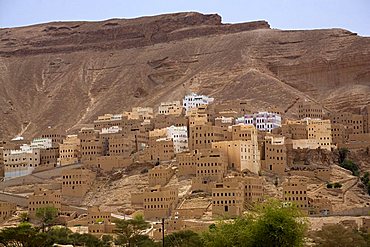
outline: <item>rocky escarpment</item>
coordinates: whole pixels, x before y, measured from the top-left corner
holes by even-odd
[[[159,43],[167,42],[209,35],[220,34],[225,34],[260,29],[269,28],[269,24],[264,21],[259,21],[230,25],[221,23],[221,17],[216,14],[204,15],[197,13],[179,13],[171,15],[163,15],[152,17],[145,17],[128,20],[115,19],[99,22],[92,23],[86,22],[58,22],[33,26],[24,28],[8,29],[4,29],[0,31],[0,55],[3,56],[46,54],[44,53],[73,52],[84,50],[104,51],[115,49],[124,49],[147,46]]]
[[[195,13],[180,13],[125,20],[111,20],[100,22],[62,22],[41,24],[22,28],[0,29],[0,139],[12,137],[19,133],[31,138],[50,126],[62,129],[68,129],[70,133],[102,114],[109,112],[116,113],[124,111],[135,105],[156,107],[161,101],[178,100],[191,91],[207,94],[219,100],[243,99],[249,101],[249,108],[253,110],[264,110],[272,108],[293,116],[297,110],[297,99],[308,98],[323,104],[329,110],[352,110],[370,103],[370,38],[362,37],[348,31],[340,29],[289,31],[270,29],[268,23],[263,21],[237,24],[222,24],[220,16]]]

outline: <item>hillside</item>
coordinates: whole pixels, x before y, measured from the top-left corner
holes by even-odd
[[[294,105],[298,98],[309,98],[322,103],[329,109],[353,110],[370,102],[370,39],[341,29],[290,31],[271,29],[267,22],[261,21],[237,24],[222,24],[220,16],[195,13],[179,13],[125,20],[116,19],[99,22],[57,22],[17,28],[0,29],[0,139],[12,137],[21,132],[27,137],[35,136],[48,126],[73,131],[101,114],[126,110],[133,106],[155,106],[163,101],[179,99],[190,90],[213,96],[216,100],[239,99],[250,99],[252,109],[265,109],[275,106],[282,111],[289,109],[288,114],[293,114],[297,111]]]

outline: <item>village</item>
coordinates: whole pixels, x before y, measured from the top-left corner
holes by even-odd
[[[4,227],[18,224],[22,213],[26,212],[32,221],[38,208],[53,207],[58,211],[58,222],[76,232],[87,232],[95,235],[112,234],[115,228],[114,219],[129,219],[140,213],[152,226],[146,233],[153,239],[161,239],[163,232],[167,234],[186,229],[202,231],[218,220],[240,217],[255,204],[273,198],[279,199],[282,203],[295,205],[309,218],[312,228],[319,228],[328,223],[340,223],[353,228],[365,228],[370,233],[370,197],[360,179],[361,171],[369,170],[370,126],[370,104],[359,110],[357,114],[331,111],[316,102],[301,98],[297,103],[298,114],[294,117],[269,109],[254,112],[250,111],[247,100],[222,101],[203,95],[189,93],[181,101],[163,102],[157,107],[136,107],[121,113],[107,113],[74,133],[62,132],[51,126],[41,135],[31,140],[18,136],[11,140],[5,140],[0,143],[0,224]],[[356,162],[361,169],[352,171],[346,166],[347,162]]]

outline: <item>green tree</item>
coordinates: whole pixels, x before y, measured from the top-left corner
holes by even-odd
[[[54,222],[58,215],[58,210],[54,207],[42,207],[44,208],[40,208],[36,209],[36,216],[42,223],[42,228],[44,232],[45,228],[46,227],[50,226]]]
[[[266,246],[274,247],[303,246],[305,233],[307,229],[307,223],[301,211],[293,205],[286,205],[276,200],[272,200],[268,202],[257,206],[257,216],[254,220],[252,230],[253,242],[252,246]]]
[[[231,221],[222,222],[217,224],[216,227],[212,228],[207,232],[203,234],[203,238],[205,246],[226,247],[230,246],[273,247],[284,247],[303,246],[304,242],[304,236],[307,229],[306,221],[299,209],[293,206],[283,204],[276,200],[271,200],[255,207],[254,210],[244,217]]]
[[[111,235],[103,235],[101,239],[102,242],[104,247],[108,247],[112,246],[113,242],[113,236]]]
[[[199,234],[196,233],[190,230],[185,230],[183,231],[175,232],[166,236],[165,237],[164,241],[166,247],[201,247],[203,246],[203,242]]]
[[[352,175],[357,176],[359,176],[359,167],[351,160],[345,159],[347,160],[345,160],[339,165],[342,167],[352,172]]]
[[[46,240],[49,245],[58,244],[71,244],[72,242],[70,238],[70,236],[72,233],[73,232],[69,229],[65,227],[53,227],[49,229],[47,233],[43,233],[46,235]]]
[[[72,244],[77,246],[96,247],[104,247],[103,244],[103,242],[101,241],[96,237],[90,234],[84,234],[74,233],[69,236],[69,244]]]
[[[7,228],[2,229],[0,233],[0,246],[9,247],[14,247],[18,246],[23,247],[40,247],[47,246],[46,236],[39,233],[39,228],[32,227],[29,223],[20,223],[17,227]]]
[[[342,186],[342,184],[338,182],[335,182],[333,185],[334,188],[341,188]]]
[[[365,173],[361,178],[361,180],[365,187],[369,195],[370,195],[370,179],[369,172],[365,172]]]
[[[253,221],[248,217],[244,217],[242,218],[238,218],[234,220],[230,221],[221,221],[209,228],[209,231],[203,233],[202,238],[204,242],[204,246],[211,247],[218,247],[241,246],[251,246],[252,232],[251,233]]]
[[[339,164],[341,164],[347,159],[349,151],[347,148],[340,148],[339,151]]]
[[[327,183],[327,188],[331,189],[332,187],[333,189],[333,184],[329,183]]]
[[[142,231],[147,229],[151,226],[150,225],[149,223],[145,221],[142,215],[138,215],[133,218],[134,219],[124,220],[117,220],[115,221],[116,225],[116,229],[115,232],[117,233],[117,237],[115,243],[122,246],[139,246],[138,243],[140,238],[138,237],[141,235]]]
[[[20,220],[22,223],[30,221],[29,220],[29,214],[26,212],[22,212],[19,216]]]
[[[368,246],[366,241],[362,235],[356,230],[348,229],[343,226],[339,224],[333,224],[329,225],[324,225],[320,231],[315,232],[311,234],[311,238],[312,238],[317,247],[364,247]]]

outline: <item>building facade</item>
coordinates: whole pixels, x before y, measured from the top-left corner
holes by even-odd
[[[284,202],[289,203],[306,212],[307,212],[308,208],[308,204],[307,185],[307,179],[303,178],[295,177],[288,177],[287,182],[286,180],[283,184],[282,182],[283,192],[283,198]]]
[[[73,164],[78,163],[80,159],[80,139],[76,136],[78,135],[68,135],[61,145],[60,143],[59,150],[59,163],[61,166]]]
[[[169,115],[174,115],[178,116],[182,114],[182,112],[183,108],[180,101],[173,101],[171,102],[162,102],[158,108],[158,114]]]
[[[61,192],[63,196],[73,197],[77,197],[80,198],[84,196],[90,188],[95,178],[95,173],[87,169],[69,169],[71,170],[66,170],[62,171],[62,188]]]
[[[149,170],[148,174],[149,186],[151,187],[158,186],[156,185],[164,186],[169,182],[173,175],[174,175],[175,171],[172,167],[163,165],[159,165],[161,166],[155,166],[153,169]]]
[[[270,172],[278,174],[283,175],[287,167],[287,148],[285,144],[285,137],[280,137],[267,136],[265,137],[264,150],[264,160],[262,161],[263,167],[263,169]]]
[[[33,195],[28,196],[28,211],[31,218],[35,217],[38,208],[52,207],[56,208],[59,212],[61,209],[61,191],[59,190],[49,190],[38,187],[34,191]]]
[[[321,105],[311,101],[303,100],[305,101],[300,101],[298,105],[298,115],[299,119],[310,118],[322,119],[323,117],[323,108]]]
[[[280,115],[276,113],[266,112],[257,112],[259,113],[247,114],[243,117],[239,118],[236,119],[236,123],[252,124],[253,125],[257,128],[257,130],[270,132],[274,129],[280,127],[281,127],[281,117]]]
[[[150,188],[143,192],[143,196],[144,216],[146,220],[157,219],[168,218],[176,207],[178,202],[178,190],[175,188],[167,188],[158,186],[154,188]]]
[[[233,141],[224,141],[212,143],[212,148],[218,149],[222,151],[227,158],[229,168],[233,169],[240,172],[247,170],[256,174],[258,174],[261,167],[259,151],[258,147],[258,143],[253,143],[252,140],[247,141],[239,140]]]
[[[0,201],[0,223],[2,223],[8,219],[15,213],[17,208],[15,203]]]
[[[240,182],[225,182],[221,183],[216,183],[212,189],[212,217],[221,217],[232,218],[241,216],[243,212],[244,206],[244,185]]]
[[[214,100],[215,99],[204,95],[200,95],[193,93],[190,94],[185,96],[183,100],[183,108],[185,108],[186,112],[190,109],[195,108],[196,108],[203,105],[207,105],[213,102]]]

